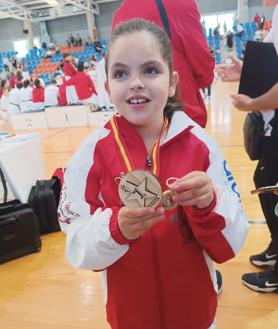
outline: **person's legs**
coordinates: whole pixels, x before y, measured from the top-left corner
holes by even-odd
[[[259,196],[261,205],[271,236],[271,242],[266,251],[258,255],[252,256],[250,257],[250,261],[257,266],[264,266],[275,267],[273,269],[259,273],[249,273],[242,276],[243,283],[250,288],[257,291],[267,292],[278,291],[278,218],[275,212],[275,208],[278,202],[278,196],[272,193],[266,193]],[[263,146],[262,158],[259,162],[255,172],[254,179],[256,187],[276,185],[278,181],[278,154],[277,150],[278,146],[278,138],[270,137],[264,137]]]

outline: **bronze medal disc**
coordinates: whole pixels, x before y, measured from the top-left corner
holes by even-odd
[[[121,179],[118,190],[119,191],[119,195],[124,205],[132,208],[149,207],[156,208],[160,204],[162,196],[162,188],[160,183],[155,175],[150,172],[143,170],[133,170],[128,173]]]
[[[161,201],[161,206],[167,210],[171,210],[177,207],[177,205],[172,201],[172,197],[175,193],[175,191],[171,190],[166,190],[165,192],[164,190]]]

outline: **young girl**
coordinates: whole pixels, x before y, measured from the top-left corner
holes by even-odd
[[[66,249],[67,258],[73,266],[90,270],[102,271],[105,285],[107,317],[112,329],[203,329],[214,328],[217,299],[215,274],[212,261],[221,263],[234,257],[239,251],[246,237],[248,225],[242,209],[236,184],[217,145],[201,128],[184,114],[182,105],[175,96],[178,79],[177,73],[172,71],[172,60],[170,43],[166,35],[159,27],[145,20],[134,19],[118,26],[113,33],[106,61],[108,81],[107,90],[120,115],[115,117],[103,128],[93,133],[74,155],[67,167],[59,208],[61,227],[67,236]],[[149,196],[158,192],[150,189],[149,172],[155,182],[155,174],[165,194],[172,196],[169,205],[153,207],[137,207],[136,202],[146,201]],[[121,200],[122,193],[128,191],[123,188],[123,182],[127,182],[126,175],[133,174],[137,169],[143,177],[129,194]],[[125,206],[131,200],[136,206]]]

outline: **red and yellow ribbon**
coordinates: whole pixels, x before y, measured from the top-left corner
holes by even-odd
[[[125,164],[128,172],[132,171],[134,169],[129,156],[128,155],[126,146],[124,146],[124,142],[121,137],[119,133],[119,131],[114,115],[110,120],[115,139]],[[152,164],[152,168],[151,172],[155,175],[157,176],[158,175],[159,165],[159,159],[158,152],[161,138],[168,126],[168,121],[166,118],[164,121],[162,130],[160,136],[155,143],[153,147],[151,152]]]

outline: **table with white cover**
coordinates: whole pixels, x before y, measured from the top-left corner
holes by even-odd
[[[5,177],[9,189],[13,196],[9,193],[9,199],[18,198],[22,203],[27,201],[32,187],[35,183],[37,179],[44,179],[45,173],[43,158],[42,141],[40,135],[36,133],[31,134],[20,134],[10,137],[0,139],[0,165]],[[3,191],[2,184],[0,184],[0,199],[3,200]]]

